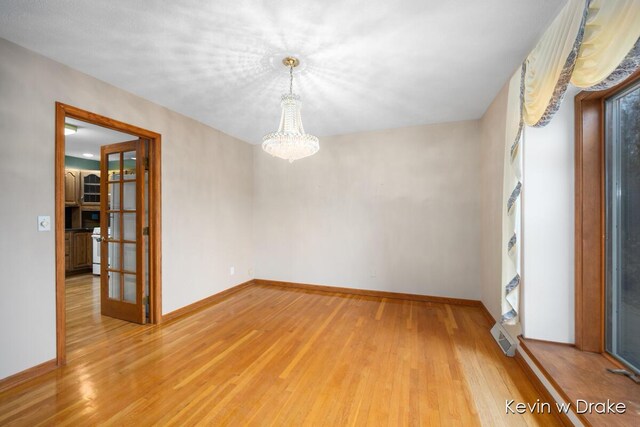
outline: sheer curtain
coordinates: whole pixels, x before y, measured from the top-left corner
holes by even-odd
[[[502,283],[506,285],[502,287],[502,313],[501,322],[505,324],[516,324],[519,320],[518,316],[520,284],[521,280],[520,251],[521,230],[520,223],[522,179],[522,162],[521,153],[523,122],[522,116],[523,78],[524,68],[517,70],[509,81],[505,139],[503,193],[503,206],[502,239],[504,247],[502,253]]]

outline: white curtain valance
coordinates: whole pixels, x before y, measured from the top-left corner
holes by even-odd
[[[530,126],[544,126],[551,119],[563,97],[571,76],[582,38],[586,19],[587,5],[587,0],[570,0],[560,12],[525,61],[526,72],[524,78],[525,89],[522,115],[525,123]]]
[[[535,47],[525,61],[526,72],[524,76],[525,89],[524,93],[523,116],[524,122],[530,126],[545,126],[556,111],[563,97],[572,74],[580,45],[582,40],[587,14],[588,0],[569,0]]]
[[[613,86],[633,72],[637,66],[624,65],[626,60],[632,60],[640,55],[640,48],[634,50],[640,38],[640,0],[592,0],[588,8],[588,15],[582,42],[571,79],[573,85],[582,88],[591,88],[608,79],[608,86]],[[609,77],[621,66],[616,78],[612,81]],[[601,85],[598,89],[604,89]]]
[[[618,84],[623,81],[637,70],[640,69],[640,37],[635,45],[622,62],[607,78],[598,84],[584,89],[590,91],[594,91],[608,89]]]

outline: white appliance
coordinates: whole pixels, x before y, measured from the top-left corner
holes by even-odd
[[[100,260],[101,240],[100,229],[99,227],[95,227],[92,234],[93,246],[93,252],[92,250],[93,258],[93,275],[100,275]]]
[[[92,262],[93,264],[92,271],[94,275],[100,275],[101,253],[101,242],[100,227],[94,227],[92,234],[93,248],[92,255],[93,259]],[[110,233],[112,229],[108,228],[108,233]]]

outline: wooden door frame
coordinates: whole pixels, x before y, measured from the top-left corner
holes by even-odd
[[[69,117],[100,126],[144,138],[149,140],[149,246],[150,322],[154,324],[162,323],[162,309],[161,262],[162,258],[161,243],[161,134],[144,129],[56,101],[55,108],[55,243],[56,265],[56,362],[58,366],[66,365],[66,312],[65,289],[65,206],[64,192],[65,178],[65,139],[64,130],[66,117]]]
[[[606,271],[606,254],[605,181],[606,177],[605,162],[605,102],[607,98],[640,80],[640,69],[618,85],[602,91],[582,91],[574,98],[575,116],[575,347],[580,350],[605,354],[605,324],[606,320],[605,301]]]

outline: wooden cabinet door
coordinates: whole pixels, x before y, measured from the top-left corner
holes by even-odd
[[[83,205],[89,205],[100,206],[100,177],[101,173],[97,171],[80,171],[80,203]]]
[[[73,257],[73,268],[77,269],[86,267],[91,266],[92,262],[91,258],[86,255],[91,254],[90,241],[91,236],[90,233],[84,233],[73,233],[72,237],[73,241],[73,249],[72,253]]]
[[[78,205],[78,195],[80,183],[80,171],[67,169],[65,172],[65,205]]]
[[[71,270],[71,247],[70,234],[72,233],[66,232],[65,235],[65,271],[67,271]]]
[[[86,243],[85,258],[86,256],[87,265],[92,266],[93,264],[93,241],[92,234],[90,233],[86,233],[85,235]]]
[[[71,258],[72,258],[71,265],[72,269],[74,270],[78,268],[83,264],[84,254],[84,241],[80,233],[72,233],[71,238],[71,247],[72,245]]]

